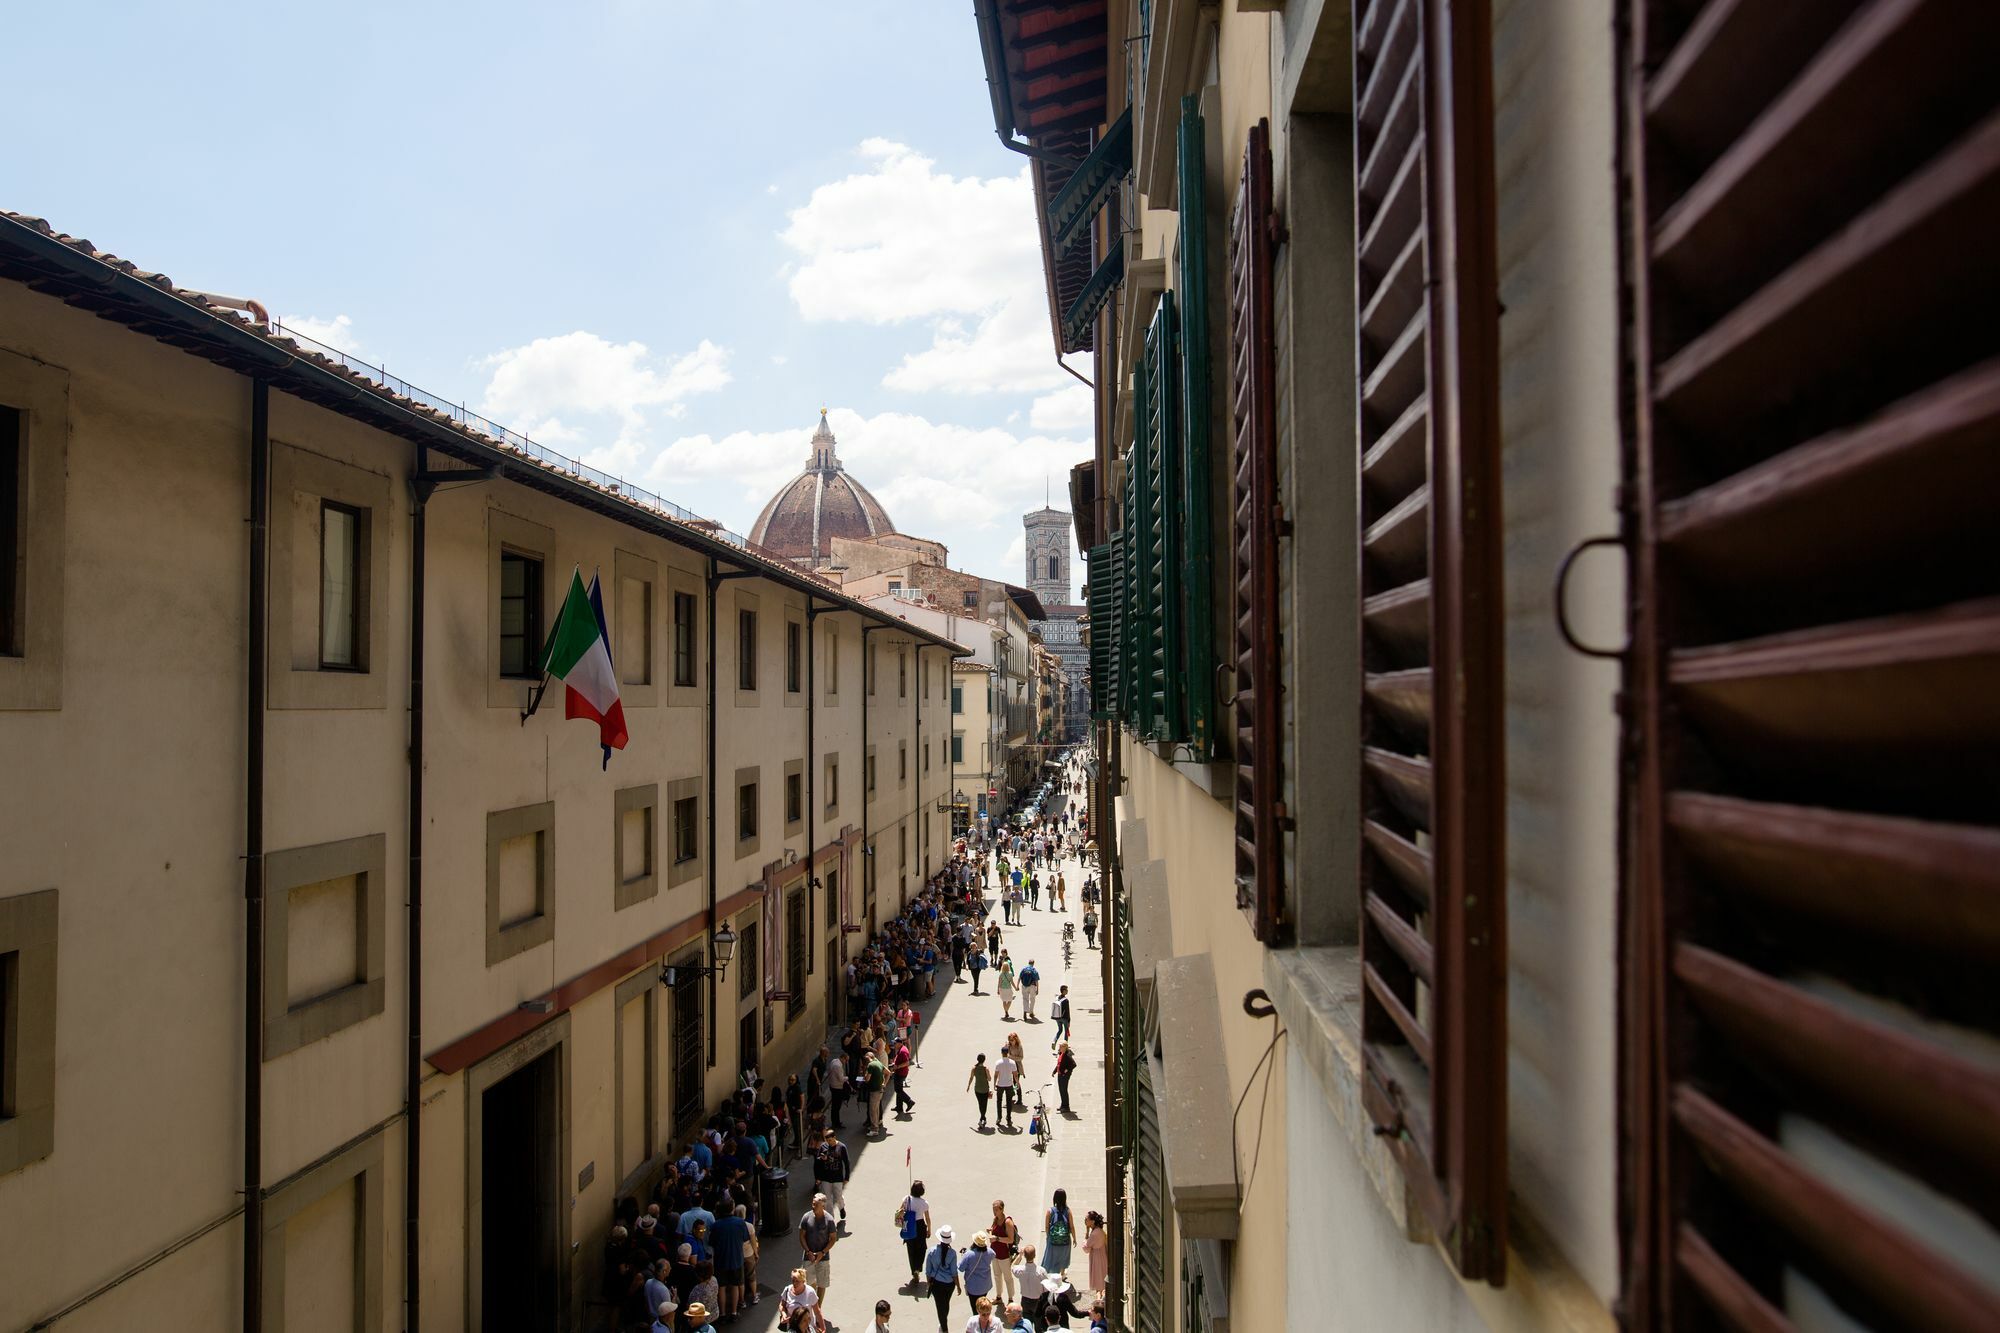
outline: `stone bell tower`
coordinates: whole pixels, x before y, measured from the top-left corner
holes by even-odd
[[[1024,516],[1026,561],[1026,576],[1024,583],[1046,607],[1072,604],[1074,597],[1071,569],[1071,513],[1045,506]]]

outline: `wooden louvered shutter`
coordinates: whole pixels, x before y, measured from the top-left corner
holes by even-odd
[[[1501,1283],[1505,1267],[1505,981],[1497,303],[1488,17],[1484,3],[1376,3],[1357,18],[1357,310],[1364,676],[1362,913],[1364,1105],[1387,1136],[1447,1252],[1464,1276]]]
[[[1279,759],[1281,748],[1277,542],[1280,521],[1276,458],[1273,250],[1277,225],[1272,202],[1272,163],[1268,122],[1260,120],[1249,132],[1241,180],[1232,211],[1229,236],[1233,447],[1232,554],[1234,695],[1233,702],[1235,857],[1238,905],[1250,915],[1256,937],[1270,945],[1289,934],[1282,901],[1281,801]]]
[[[1087,552],[1088,610],[1090,622],[1089,666],[1092,720],[1103,720],[1116,717],[1116,667],[1120,637],[1119,614],[1121,582],[1115,570],[1115,551],[1121,535],[1113,533],[1110,541],[1093,547]]]
[[[1146,629],[1147,652],[1148,736],[1161,740],[1176,740],[1182,736],[1179,656],[1182,582],[1179,530],[1180,470],[1177,402],[1179,386],[1175,308],[1172,291],[1163,292],[1144,339],[1137,447],[1134,452],[1144,455],[1144,536],[1154,592],[1151,600],[1154,613]]]
[[[1634,846],[1625,937],[1626,1275],[1627,1324],[1638,1329],[1849,1327],[1964,1330],[2000,1328],[1993,1260],[2000,1193],[2000,674],[2000,81],[2000,6],[1885,2],[1691,7],[1634,0],[1626,144],[1633,234],[1635,427],[1630,821]]]
[[[1178,143],[1178,161],[1181,420],[1181,493],[1179,499],[1182,580],[1181,615],[1183,650],[1179,678],[1184,718],[1182,733],[1198,762],[1210,759],[1214,732],[1213,706],[1216,671],[1212,623],[1213,552],[1211,491],[1208,269],[1206,251],[1205,130],[1197,96],[1183,98]]]
[[[1120,674],[1121,721],[1126,727],[1141,730],[1140,679],[1143,673],[1143,629],[1146,615],[1142,587],[1143,566],[1140,537],[1143,520],[1138,452],[1135,447],[1126,454],[1123,523],[1119,533],[1124,592],[1121,620],[1122,667]]]

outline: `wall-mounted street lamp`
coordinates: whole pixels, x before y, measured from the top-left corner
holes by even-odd
[[[726,969],[733,957],[738,936],[726,921],[711,939],[712,966],[663,964],[659,979],[663,987],[673,989],[681,980],[713,975],[719,980],[726,974]]]

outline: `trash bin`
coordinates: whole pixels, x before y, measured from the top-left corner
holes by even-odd
[[[764,1175],[760,1197],[761,1235],[768,1237],[782,1236],[790,1233],[788,1172],[782,1169],[772,1169]]]

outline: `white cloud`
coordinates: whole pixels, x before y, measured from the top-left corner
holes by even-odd
[[[1030,410],[1030,424],[1034,429],[1046,431],[1079,431],[1088,429],[1093,420],[1094,400],[1090,389],[1080,383],[1036,398]]]
[[[882,381],[893,390],[963,393],[1020,392],[1058,387],[1065,377],[1055,364],[1029,173],[990,178],[956,177],[936,171],[934,161],[899,143],[872,137],[858,149],[868,169],[816,188],[805,205],[793,210],[781,239],[801,258],[787,278],[794,304],[809,321],[854,320],[880,324],[925,319],[932,321],[930,348],[906,356]]]
[[[492,372],[478,410],[543,442],[593,443],[583,451],[586,461],[615,472],[642,464],[653,452],[650,430],[655,415],[680,416],[686,397],[719,389],[730,381],[727,351],[706,340],[680,357],[656,356],[639,341],[616,344],[589,332],[578,331],[499,351],[483,361]],[[577,417],[607,419],[613,431],[611,440],[565,419]]]
[[[828,414],[843,465],[876,495],[900,530],[945,542],[956,567],[1017,581],[1021,575],[1020,517],[1043,504],[1046,484],[1053,483],[1059,506],[1070,468],[1089,455],[1089,442],[1079,438],[959,425],[909,413],[883,412],[869,417],[837,407]],[[772,431],[738,431],[719,438],[706,434],[683,437],[666,447],[639,481],[672,497],[711,482],[736,487],[737,500],[729,524],[745,534],[760,507],[806,463],[813,423]]]
[[[350,317],[340,313],[330,320],[308,315],[282,315],[279,320],[285,331],[299,334],[316,342],[356,357],[365,356],[365,344],[355,335]]]

